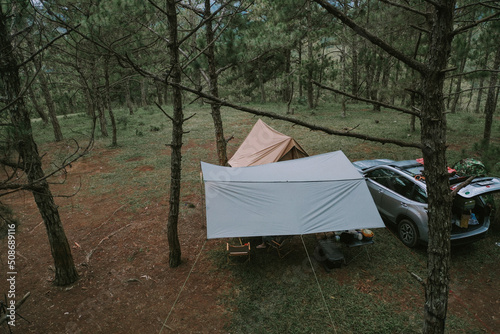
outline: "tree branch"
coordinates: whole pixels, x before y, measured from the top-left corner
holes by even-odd
[[[421,73],[427,72],[428,68],[423,63],[419,62],[411,57],[404,54],[387,43],[363,27],[359,25],[345,14],[326,0],[313,0],[325,9],[329,13],[337,18],[359,35],[382,49],[390,55],[401,61],[411,68]]]
[[[18,68],[23,66],[34,59],[34,58],[45,50],[49,47],[59,39],[66,35],[70,33],[74,30],[78,28],[81,24],[79,24],[69,29],[65,32],[58,36],[53,39],[41,48],[34,53],[20,64],[18,64]]]
[[[317,86],[348,97],[357,100],[377,105],[402,112],[406,114],[414,115],[415,116],[420,117],[420,113],[407,109],[391,105],[379,101],[367,99],[352,95],[348,93],[329,87],[326,86],[313,80],[312,82]]]
[[[330,135],[334,135],[355,138],[383,144],[393,144],[402,147],[410,147],[419,149],[423,148],[420,143],[405,142],[391,139],[374,137],[362,134],[335,130],[325,127],[312,124],[304,121],[270,112],[267,112],[239,105],[228,102],[197,90],[195,90],[177,83],[168,82],[169,85],[175,86],[181,89],[192,93],[215,103],[238,110],[252,114],[281,120],[307,128],[314,131],[320,131]]]
[[[24,303],[28,298],[30,296],[30,292],[27,292],[23,297],[22,299],[17,302],[16,301],[15,308],[17,314],[17,311]],[[0,317],[0,325],[1,325],[9,319],[9,315],[6,313]]]
[[[500,11],[497,12],[480,20],[474,22],[468,25],[455,29],[452,33],[453,36],[457,35],[470,29],[480,24],[488,21],[500,15]]]
[[[468,179],[461,183],[456,187],[453,190],[451,194],[453,198],[457,193],[463,188],[471,183],[475,177],[476,176],[470,176]]]
[[[422,12],[408,6],[406,6],[402,4],[397,3],[387,0],[379,0],[392,6],[401,8],[405,10],[422,16],[427,17],[428,17],[428,13]]]

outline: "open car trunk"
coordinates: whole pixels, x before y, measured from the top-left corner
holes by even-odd
[[[452,241],[455,240],[459,241],[461,235],[465,232],[469,232],[482,230],[487,231],[490,225],[496,218],[498,210],[498,204],[500,196],[500,180],[496,178],[481,177],[474,180],[468,185],[460,190],[454,199],[452,209]]]

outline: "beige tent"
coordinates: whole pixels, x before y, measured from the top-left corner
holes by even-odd
[[[230,166],[235,167],[241,167],[261,165],[269,163],[307,157],[308,155],[304,150],[294,139],[275,130],[259,119],[238,149],[229,161]]]

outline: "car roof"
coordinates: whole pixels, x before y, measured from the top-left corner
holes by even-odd
[[[458,193],[461,197],[467,198],[471,198],[475,196],[496,192],[500,192],[500,179],[495,177],[477,177],[471,181],[471,183],[461,189]],[[382,165],[393,167],[402,171],[405,171],[410,174],[414,174],[411,168],[422,167],[424,166],[416,160],[406,160],[398,161],[387,159],[375,159],[371,160],[363,160],[354,162],[355,167],[363,171],[373,167],[384,166]],[[459,184],[467,179],[467,176],[461,176],[454,174],[450,174],[450,182],[452,190],[456,188]],[[419,181],[425,183],[424,178]]]
[[[388,159],[374,159],[372,160],[364,160],[353,162],[353,165],[357,168],[361,170],[364,170],[373,167],[381,165],[387,165],[396,162],[396,161]]]

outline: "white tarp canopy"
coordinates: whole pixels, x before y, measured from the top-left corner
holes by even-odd
[[[201,162],[203,176],[205,187],[207,226],[207,239],[218,238],[262,236],[296,235],[364,228],[379,228],[385,226],[376,208],[363,177],[340,150],[325,154],[293,160],[248,167],[223,167]]]

